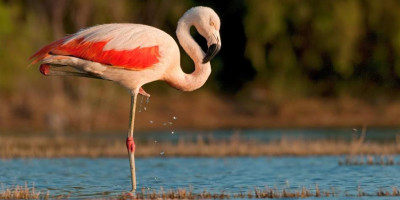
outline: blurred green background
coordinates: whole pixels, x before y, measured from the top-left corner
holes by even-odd
[[[144,104],[146,111],[139,114],[138,126],[140,130],[163,129],[163,123],[169,121],[172,116],[178,116],[180,120],[176,124],[176,128],[198,129],[292,127],[323,127],[352,126],[364,124],[375,126],[397,126],[400,122],[400,104],[398,100],[400,81],[400,6],[399,0],[249,0],[212,1],[188,0],[151,0],[145,1],[119,0],[0,0],[0,131],[20,130],[39,131],[79,131],[124,130],[127,125],[129,109],[129,94],[117,85],[106,81],[64,77],[43,77],[38,71],[38,66],[27,67],[29,63],[28,57],[45,44],[86,27],[98,24],[123,22],[148,24],[164,30],[176,39],[175,32],[177,21],[187,9],[199,5],[210,6],[220,15],[221,25],[222,51],[212,62],[212,75],[204,87],[194,93],[183,93],[170,88],[165,83],[151,83],[144,87],[152,96],[149,104]],[[183,71],[192,72],[193,64],[187,55],[181,50]],[[193,36],[204,47],[205,41],[193,29]]]

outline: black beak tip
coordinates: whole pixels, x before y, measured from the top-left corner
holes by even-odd
[[[212,44],[208,49],[206,55],[203,60],[203,64],[204,64],[208,62],[216,56],[220,50],[221,46],[218,44]]]

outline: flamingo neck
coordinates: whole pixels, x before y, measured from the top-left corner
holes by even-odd
[[[191,15],[187,12],[178,22],[176,34],[180,44],[185,51],[195,63],[201,63],[203,58],[204,58],[205,54],[201,48],[193,38],[190,34],[190,29],[195,23],[194,24],[195,19],[192,19]]]
[[[180,90],[185,91],[192,91],[199,88],[204,85],[206,81],[211,73],[211,67],[210,62],[203,64],[202,61],[205,55],[201,48],[192,37],[190,34],[190,27],[194,25],[193,20],[190,15],[186,14],[179,20],[176,33],[180,44],[193,61],[195,65],[195,70],[191,74],[187,74],[182,71],[181,67],[176,67],[172,77],[167,81],[170,85]]]

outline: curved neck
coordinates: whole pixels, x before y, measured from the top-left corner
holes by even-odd
[[[180,66],[174,68],[170,78],[167,79],[167,83],[176,88],[180,90],[187,91],[191,91],[200,88],[206,81],[211,73],[211,66],[209,62],[202,64],[202,60],[205,55],[201,48],[192,37],[190,34],[190,27],[193,26],[193,21],[190,16],[186,14],[179,20],[176,33],[180,44],[193,61],[195,65],[195,69],[193,73],[187,74],[183,72]]]
[[[178,22],[176,34],[180,44],[185,51],[191,58],[194,62],[195,63],[201,63],[202,59],[204,58],[205,54],[201,48],[193,38],[190,34],[190,27],[194,25],[193,21],[189,16],[185,15],[178,21]]]

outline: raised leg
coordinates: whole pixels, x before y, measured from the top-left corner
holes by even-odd
[[[97,62],[93,62],[88,60],[82,59],[75,57],[70,56],[54,55],[49,55],[44,59],[40,62],[47,64],[57,65],[70,66],[76,69],[81,71],[99,76],[101,76],[105,70],[107,70],[108,66]]]
[[[47,64],[41,64],[39,69],[42,74],[48,76],[71,76],[82,77],[98,79],[102,79],[102,78],[93,74],[88,73],[84,72],[76,71],[70,71],[74,69],[74,67],[70,66],[61,65]]]
[[[107,80],[108,79],[104,79],[98,75],[94,74],[90,72],[80,71],[75,69],[75,71],[70,71],[77,67],[66,65],[56,64],[52,64],[44,63],[46,64],[41,64],[39,69],[42,74],[46,76],[68,76],[83,77],[90,78]],[[150,94],[149,94],[142,89],[144,88],[140,88],[138,93],[146,97],[150,97]]]
[[[133,137],[134,129],[134,124],[135,114],[136,104],[137,92],[136,92],[132,94],[131,99],[131,107],[130,118],[128,135],[126,143],[128,151],[130,163],[131,177],[132,184],[132,188],[131,192],[135,192],[136,188],[136,183],[135,164],[134,154],[135,150],[135,145]]]

